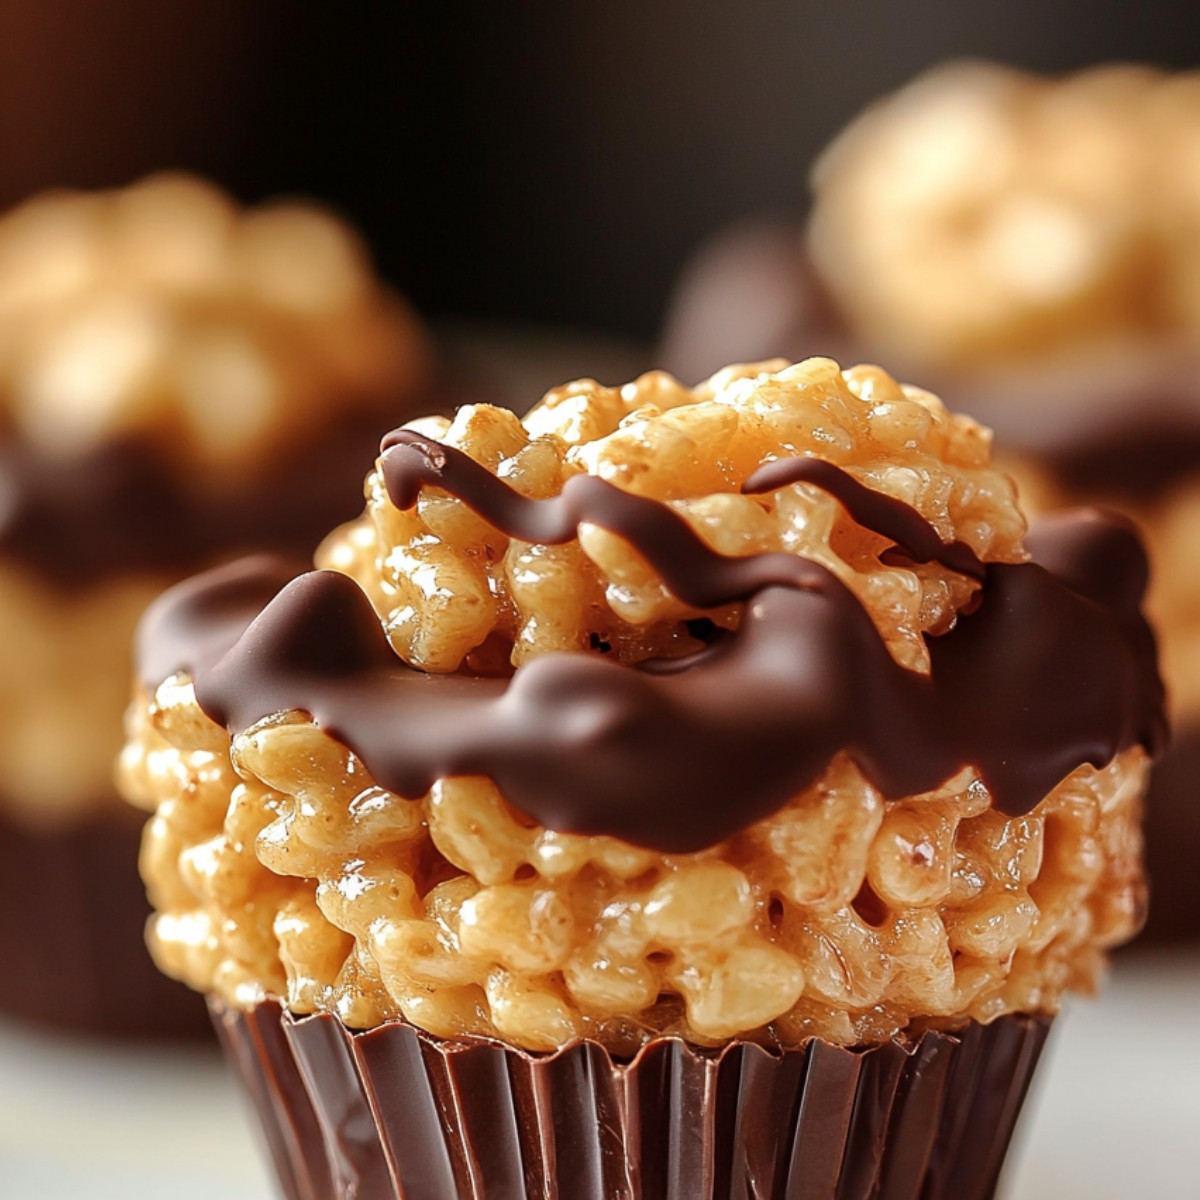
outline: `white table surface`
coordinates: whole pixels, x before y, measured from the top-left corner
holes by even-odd
[[[274,1195],[237,1093],[216,1052],[105,1045],[54,1037],[0,1022],[0,1198],[12,1200],[269,1200]],[[1122,961],[1097,1002],[1074,1002],[1057,1027],[1014,1152],[1003,1194],[1007,1200],[1200,1200],[1200,952],[1184,956],[1133,956]]]

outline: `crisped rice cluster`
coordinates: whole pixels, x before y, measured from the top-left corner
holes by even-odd
[[[630,492],[670,502],[712,548],[729,556],[777,550],[803,554],[834,571],[859,597],[899,662],[918,669],[928,663],[922,633],[944,631],[975,590],[973,583],[939,565],[896,567],[881,563],[876,555],[888,542],[851,522],[827,493],[811,487],[784,488],[769,497],[739,495],[740,484],[766,459],[808,452],[850,469],[866,484],[915,506],[945,538],[958,537],[987,559],[1019,560],[1024,526],[1009,479],[989,468],[989,434],[969,419],[951,416],[931,394],[899,385],[877,367],[840,368],[827,358],[787,366],[782,361],[727,368],[693,391],[660,371],[617,389],[582,380],[551,391],[523,420],[491,406],[464,406],[453,420],[430,417],[407,426],[461,449],[528,497],[556,496],[568,476],[586,470]],[[427,672],[506,669],[542,652],[604,648],[624,663],[695,648],[684,622],[699,614],[676,599],[622,538],[590,525],[565,546],[531,545],[501,537],[459,500],[427,488],[413,511],[398,511],[389,501],[379,472],[367,478],[367,515],[326,539],[317,562],[352,575],[371,598],[397,654]],[[729,626],[738,620],[738,606],[705,615]]]
[[[425,797],[407,801],[379,787],[352,753],[297,712],[275,714],[231,740],[199,710],[187,676],[175,676],[133,704],[121,771],[126,795],[151,811],[142,864],[155,908],[151,945],[166,971],[242,1006],[274,993],[296,1011],[330,1010],[360,1028],[398,1014],[438,1035],[489,1034],[537,1051],[590,1035],[623,1052],[666,1030],[709,1044],[740,1035],[789,1046],[815,1035],[843,1044],[874,1043],[903,1028],[1054,1008],[1064,987],[1088,987],[1107,947],[1136,929],[1142,906],[1139,815],[1147,759],[1135,748],[1101,769],[1079,768],[1025,817],[1005,818],[970,770],[930,794],[886,802],[845,755],[777,813],[703,852],[665,855],[608,838],[559,833],[531,823],[483,777],[441,779]],[[667,500],[709,544],[729,555],[781,549],[823,562],[856,592],[899,662],[924,668],[923,632],[944,631],[975,588],[942,567],[886,565],[877,557],[884,540],[855,525],[828,495],[807,483],[742,497],[739,484],[767,458],[813,451],[919,509],[946,538],[961,537],[988,559],[1019,560],[1023,525],[1009,482],[989,468],[987,432],[878,370],[815,361],[730,368],[692,392],[659,372],[615,390],[585,380],[551,392],[523,421],[493,408],[462,409],[453,422],[413,423],[489,466],[526,496],[553,496],[571,473],[587,469],[629,490]],[[564,547],[511,542],[447,494],[426,488],[414,512],[396,511],[375,473],[364,518],[330,537],[318,557],[361,582],[400,656],[427,671],[504,671],[550,649],[612,654],[626,662],[688,649],[690,616],[623,540],[592,527]],[[735,604],[709,618],[733,627],[741,614]]]
[[[1200,73],[1169,74],[1134,66],[1101,66],[1056,79],[989,64],[960,63],[935,69],[867,110],[828,149],[815,170],[811,250],[856,333],[884,354],[889,348],[922,371],[1003,362],[1015,355],[1035,355],[1122,341],[1192,339],[1200,332]]]
[[[355,406],[407,395],[425,375],[427,357],[422,333],[403,303],[379,284],[355,235],[342,222],[311,206],[289,201],[242,212],[219,190],[191,177],[162,174],[120,191],[101,193],[51,193],[35,198],[0,220],[0,407],[18,437],[61,458],[125,436],[154,441],[161,453],[218,469],[245,466],[325,421],[336,405]]]

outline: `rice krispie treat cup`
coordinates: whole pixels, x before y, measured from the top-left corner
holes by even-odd
[[[1200,601],[1192,548],[1200,516],[1200,75],[1119,64],[1059,77],[1040,76],[992,64],[967,62],[938,67],[868,108],[833,141],[814,168],[812,216],[803,232],[798,222],[748,225],[728,232],[698,255],[680,287],[669,325],[663,360],[688,379],[731,357],[802,356],[817,347],[888,363],[936,387],[994,429],[1005,467],[1018,477],[1027,510],[1097,502],[1126,511],[1146,530],[1152,559],[1160,565],[1148,603],[1163,640],[1163,666],[1179,738],[1156,774],[1148,808],[1148,866],[1154,897],[1147,937],[1200,938],[1193,902],[1192,864],[1200,852],[1200,809],[1191,798],[1200,763]]]
[[[731,367],[693,390],[658,372],[616,390],[584,380],[550,392],[524,419],[481,405],[389,433],[367,485],[367,513],[328,537],[307,575],[271,559],[252,559],[178,585],[150,608],[139,632],[139,679],[119,774],[124,794],[149,812],[142,869],[157,911],[150,942],[162,968],[203,992],[261,1116],[288,1196],[450,1197],[989,1196],[1049,1021],[1066,989],[1091,989],[1107,951],[1142,921],[1140,794],[1164,728],[1152,637],[1138,610],[1146,562],[1132,529],[1092,511],[1061,518],[1029,538],[1009,480],[990,467],[988,431],[877,369],[816,360]]]
[[[42,195],[0,219],[0,602],[6,649],[0,660],[0,954],[6,966],[0,1011],[95,1030],[143,1034],[205,1028],[205,1014],[186,991],[164,981],[146,957],[140,931],[150,912],[133,876],[140,830],[114,792],[111,773],[128,696],[129,645],[140,611],[165,585],[206,564],[262,545],[307,556],[332,523],[354,515],[354,492],[375,454],[379,426],[409,413],[429,374],[424,335],[405,306],[375,280],[356,236],[326,212],[294,202],[242,211],[212,186],[185,176],[158,176],[118,192]]]

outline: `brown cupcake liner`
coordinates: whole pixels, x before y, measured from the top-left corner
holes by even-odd
[[[98,815],[64,829],[30,829],[7,817],[0,817],[0,961],[3,965],[0,1013],[49,1026],[93,1034],[122,1037],[212,1038],[202,998],[158,972],[143,941],[150,909],[137,869],[142,820],[114,799]]]
[[[355,1033],[327,1014],[296,1018],[269,1001],[245,1013],[210,999],[213,1021],[258,1112],[287,1200],[853,1200],[984,1200],[992,1196],[1008,1144],[1050,1024],[1049,1017],[1016,1015],[954,1033],[932,1032],[865,1050],[849,1050],[816,1040],[801,1050],[778,1053],[742,1041],[712,1052],[673,1038],[657,1038],[624,1064],[593,1042],[578,1042],[548,1055],[535,1055],[484,1039],[441,1040],[400,1021]]]

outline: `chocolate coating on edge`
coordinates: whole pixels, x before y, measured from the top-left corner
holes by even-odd
[[[815,562],[780,553],[729,559],[710,550],[670,508],[587,476],[575,477],[550,501],[527,500],[461,453],[402,430],[385,440],[384,475],[394,501],[411,506],[423,482],[446,488],[504,531],[534,541],[566,541],[584,520],[627,537],[679,596],[700,607],[747,599],[739,631],[689,659],[627,667],[587,653],[553,653],[534,659],[506,680],[415,672],[394,655],[368,599],[351,579],[335,572],[315,571],[291,581],[258,613],[260,598],[279,578],[277,567],[209,574],[167,594],[152,609],[139,641],[142,676],[150,688],[177,669],[192,674],[200,707],[235,734],[277,711],[300,710],[358,754],[378,783],[404,796],[419,798],[439,777],[489,775],[513,805],[550,829],[615,837],[666,852],[689,852],[715,844],[771,813],[814,782],[837,753],[845,750],[888,798],[928,792],[969,764],[978,770],[999,809],[1011,815],[1027,811],[1079,764],[1102,765],[1131,744],[1158,750],[1165,730],[1152,636],[1137,608],[1146,568],[1141,545],[1128,527],[1091,513],[1051,525],[1042,538],[1043,553],[1067,575],[1066,583],[1038,564],[986,564],[982,602],[947,634],[929,640],[932,668],[929,677],[897,665],[858,600],[836,577]],[[857,484],[833,467],[827,482],[853,496]],[[247,623],[236,638],[238,609]],[[926,551],[904,545],[915,560]]]
[[[1150,349],[1136,359],[1096,365],[1078,361],[1010,368],[1007,372],[972,379],[963,374],[945,383],[944,390],[959,396],[966,408],[994,430],[997,449],[1033,459],[1061,486],[1076,496],[1103,497],[1105,503],[1137,507],[1157,503],[1200,468],[1200,359],[1195,352]]]
[[[243,635],[254,615],[270,602],[303,568],[297,568],[283,559],[268,555],[256,555],[201,573],[175,585],[150,604],[140,620],[135,636],[135,660],[140,678],[148,688],[154,688],[185,666],[193,680],[205,676]]]
[[[77,586],[137,570],[184,572],[219,556],[265,548],[306,557],[333,525],[356,516],[355,490],[374,459],[380,418],[377,413],[347,413],[306,445],[295,445],[253,470],[230,469],[218,480],[205,482],[197,469],[174,464],[154,446],[131,440],[107,443],[77,457],[58,460],[43,454],[6,432],[0,432],[0,552],[26,565],[44,579],[63,586]]]

